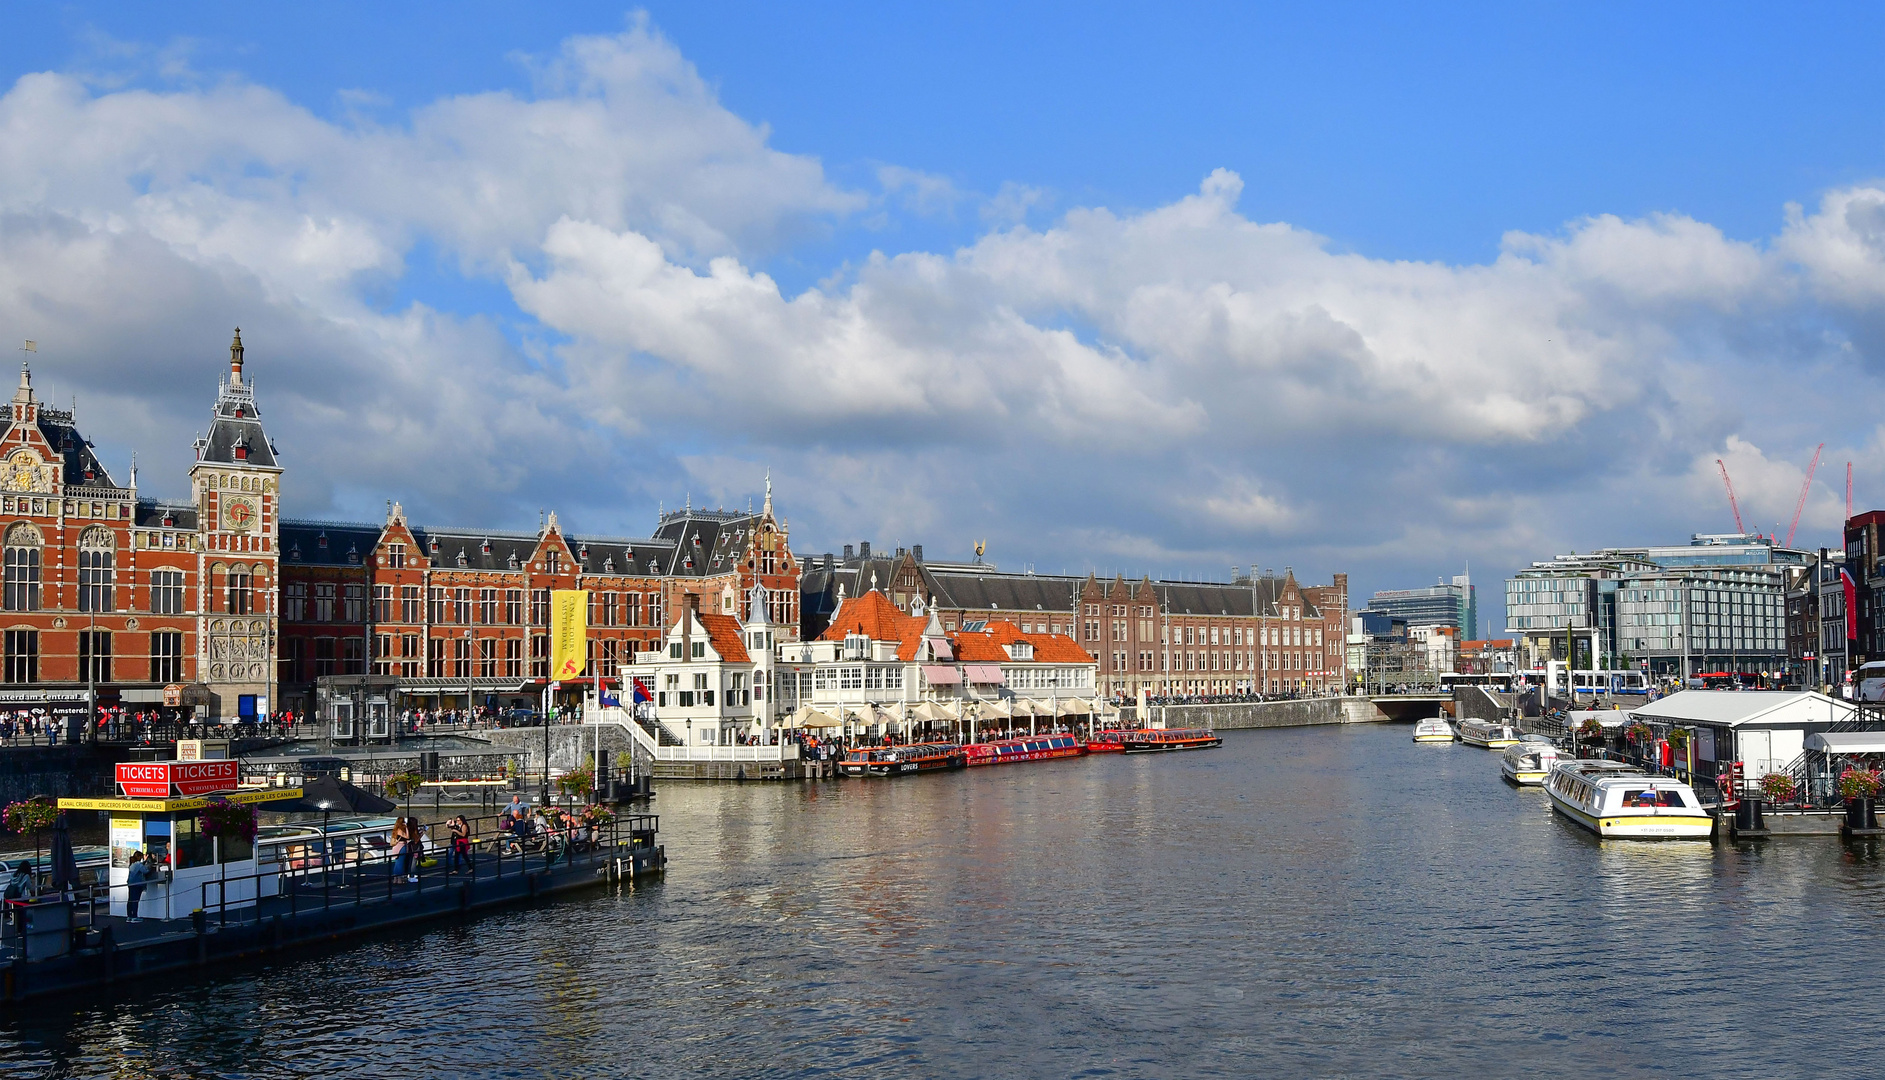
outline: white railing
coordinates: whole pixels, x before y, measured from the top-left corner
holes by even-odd
[[[784,743],[777,745],[714,745],[708,746],[660,745],[657,739],[621,709],[598,709],[594,726],[613,725],[624,729],[641,749],[658,762],[726,761],[731,762],[778,762],[799,760],[800,755],[797,743]]]

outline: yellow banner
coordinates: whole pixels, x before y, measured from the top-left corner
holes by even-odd
[[[580,679],[586,664],[586,642],[588,590],[555,590],[552,594],[551,633],[551,679],[559,682]]]
[[[59,809],[97,810],[123,812],[172,812],[203,808],[214,798],[238,804],[255,804],[301,798],[304,789],[296,788],[272,788],[233,792],[195,798],[146,799],[138,798],[60,798],[57,805]]]

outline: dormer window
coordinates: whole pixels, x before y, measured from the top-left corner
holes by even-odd
[[[866,635],[859,633],[846,634],[844,641],[845,660],[860,660],[866,658],[870,642],[870,638]]]
[[[162,520],[162,525],[167,528],[175,527],[175,518],[173,513],[166,512]]]
[[[1031,643],[1023,641],[1016,641],[1007,646],[1007,652],[1010,659],[1019,662],[1033,661],[1034,648]]]
[[[492,542],[487,538],[482,541],[481,548],[482,553],[487,555],[492,553]]]
[[[603,560],[603,571],[606,573],[614,573],[614,561],[611,555]]]
[[[507,567],[512,570],[519,569],[519,560],[513,551],[507,558]]]
[[[302,552],[297,542],[291,548],[289,553],[291,561],[298,562],[302,560]]]
[[[587,560],[589,557],[589,551],[585,543],[579,550],[577,554],[580,560]]]
[[[696,549],[702,546],[701,538],[698,532],[695,532],[692,537],[692,544]]]
[[[653,574],[657,572],[657,564],[655,560],[650,559],[647,565],[647,569],[650,574]]]
[[[429,549],[432,554],[437,554],[440,550],[440,542],[435,538],[430,541],[429,545]]]
[[[246,461],[248,454],[248,449],[245,444],[239,443],[234,447],[234,456],[237,461]]]
[[[347,559],[350,564],[358,564],[360,561],[360,556],[356,546],[350,545],[347,555]]]
[[[456,563],[461,568],[467,567],[469,562],[468,555],[465,549],[461,547],[461,549],[457,556]]]
[[[321,549],[326,549],[329,544],[328,538],[323,530],[317,537],[317,547]]]

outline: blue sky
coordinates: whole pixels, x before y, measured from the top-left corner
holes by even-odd
[[[280,443],[303,462],[308,512],[367,517],[391,497],[432,518],[528,525],[546,502],[594,531],[644,532],[658,499],[743,497],[768,464],[803,486],[789,493],[802,551],[901,537],[949,553],[987,532],[1008,564],[1216,576],[1236,562],[1354,573],[1358,592],[1423,583],[1471,561],[1484,582],[1549,552],[1726,529],[1712,458],[1727,456],[1757,520],[1785,519],[1813,444],[1829,442],[1822,482],[1854,458],[1863,502],[1879,439],[1869,418],[1824,416],[1824,396],[1877,380],[1881,297],[1870,187],[1885,173],[1878,8],[1697,5],[1347,6],[951,5],[946,9],[658,3],[633,11],[596,5],[48,7],[8,4],[0,60],[14,164],[0,188],[12,246],[62,269],[0,277],[0,318],[76,368],[55,378],[97,395],[110,449],[161,460],[206,403],[174,380],[226,342],[228,318],[261,308],[259,355],[283,359]],[[546,194],[528,213],[426,199],[434,169],[515,171],[503,191]],[[552,191],[530,165],[565,173],[622,140],[661,152]],[[161,321],[85,306],[98,288],[162,293]],[[117,394],[119,364],[141,368],[169,394],[154,409]],[[394,438],[390,462],[331,450],[363,436]],[[1802,532],[1836,524],[1834,485],[1821,485]],[[598,101],[602,144],[577,126],[536,137]],[[1615,507],[1617,521],[1566,520],[1560,506]],[[433,139],[425,120],[453,100],[472,102]],[[103,281],[82,253],[109,241],[114,275]],[[446,402],[387,407],[443,379]],[[295,221],[319,242],[282,261]],[[305,128],[308,160],[271,140]],[[76,191],[117,169],[125,191]],[[359,401],[333,389],[333,371],[354,372]],[[518,447],[548,429],[560,453]],[[1097,430],[1145,427],[1124,446]],[[1199,336],[1207,308],[1231,329]]]

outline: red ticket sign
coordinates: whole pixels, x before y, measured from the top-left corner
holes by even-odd
[[[215,792],[230,791],[238,787],[238,764],[233,760],[211,760],[209,761],[119,763],[116,768],[117,783],[123,797],[167,798],[172,797],[195,797]]]

